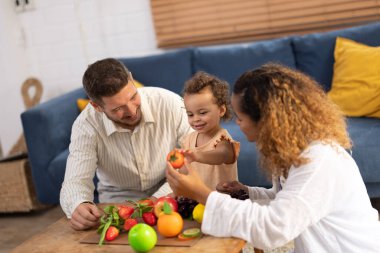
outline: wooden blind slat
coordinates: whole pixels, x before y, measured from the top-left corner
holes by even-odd
[[[175,19],[177,25],[188,22],[193,21],[199,20],[199,16],[204,15],[201,20],[217,20],[222,21],[226,19],[233,19],[237,17],[248,15],[253,18],[257,15],[270,14],[274,17],[278,15],[285,16],[297,16],[303,13],[312,13],[321,14],[321,5],[317,6],[308,6],[308,8],[294,8],[291,6],[282,6],[279,8],[262,6],[255,8],[253,12],[251,9],[245,8],[237,12],[232,12],[228,10],[224,10],[214,7],[210,7],[200,10],[192,9],[194,10],[189,10],[185,13],[182,13],[176,10],[168,15],[161,15],[160,18],[156,18],[157,25],[165,25],[165,21],[171,23],[173,18]],[[373,7],[373,1],[355,1],[349,4],[345,3],[335,3],[325,4],[323,8],[325,12],[329,12],[349,10],[361,8],[369,8]],[[215,12],[214,16],[209,14]]]
[[[306,1],[301,0],[195,0],[151,0],[152,11],[159,48],[220,43],[224,42],[253,40],[271,38],[293,34],[301,34],[318,31],[327,30],[338,27],[344,27],[348,24],[353,25],[373,21],[380,20],[380,0],[310,0]]]
[[[228,37],[222,38],[210,36],[214,44],[220,44],[240,42],[251,42],[257,40],[263,40],[276,38],[288,35],[288,32],[275,32],[269,29],[268,33],[258,34],[250,35],[252,34],[242,34],[238,38],[236,35]],[[370,20],[363,18],[359,19],[355,19],[352,23],[347,23],[343,25],[342,24],[333,26],[332,24],[329,24],[329,27],[325,27],[323,28],[319,27],[315,28],[309,28],[305,31],[306,30],[297,30],[297,34],[301,35],[306,34],[312,32],[317,32],[328,31],[334,29],[349,27],[355,24],[360,23],[371,21],[371,18]],[[189,41],[195,45],[209,45],[209,42],[203,38],[196,38],[190,37],[192,38],[186,38],[172,41],[168,40],[164,48],[168,48],[188,46],[189,45]]]
[[[267,1],[246,1],[240,0],[235,3],[235,1],[228,1],[224,4],[213,5],[213,1],[200,1],[196,8],[194,8],[194,2],[185,2],[186,6],[182,7],[178,4],[160,9],[153,9],[157,21],[161,19],[170,18],[174,16],[178,18],[185,17],[196,19],[201,15],[208,17],[212,17],[209,12],[228,13],[232,13],[239,15],[240,11],[249,10],[254,15],[258,11],[265,10],[265,12],[279,12],[295,10],[303,10],[311,8],[317,8],[319,9],[327,7],[331,5],[348,5],[354,7],[365,7],[372,6],[378,1],[374,0],[349,0],[313,1],[292,1],[288,3],[279,5],[271,5],[267,4]],[[194,14],[198,14],[195,17]]]
[[[170,34],[174,32],[182,33],[191,32],[206,30],[206,32],[218,33],[226,28],[234,30],[242,30],[262,28],[268,28],[274,26],[282,27],[291,24],[297,24],[301,23],[299,19],[302,19],[302,23],[319,22],[326,21],[337,18],[347,18],[351,17],[364,16],[375,15],[378,13],[378,9],[360,9],[350,10],[350,12],[341,12],[327,13],[324,15],[312,15],[315,13],[309,12],[304,13],[298,17],[297,16],[289,17],[276,16],[276,19],[270,19],[269,23],[269,15],[267,14],[260,17],[255,17],[255,21],[250,18],[242,17],[238,20],[237,25],[235,22],[230,25],[226,24],[222,26],[225,27],[218,29],[220,25],[213,26],[213,21],[204,23],[197,22],[186,24],[181,26],[182,28],[180,31],[172,30],[171,26],[166,26],[167,31],[163,28],[156,32],[162,34]],[[173,36],[178,36],[181,34],[173,34]],[[221,21],[220,24],[224,24]]]

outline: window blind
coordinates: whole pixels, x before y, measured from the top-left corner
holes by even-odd
[[[275,38],[287,35],[309,33],[347,27],[380,20],[380,0],[151,0],[151,4],[158,46],[162,48],[166,48],[225,43],[250,41]]]

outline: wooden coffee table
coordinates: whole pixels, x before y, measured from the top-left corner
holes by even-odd
[[[128,245],[107,245],[99,246],[95,244],[88,244],[80,243],[80,241],[90,233],[95,233],[95,230],[81,231],[75,231],[70,226],[69,220],[65,217],[64,217],[29,239],[14,249],[11,253],[42,253],[47,252],[64,253],[71,252],[69,253],[107,252],[118,253],[116,252],[130,253],[134,253],[134,250]],[[194,245],[190,247],[173,247],[157,246],[149,252],[157,253],[172,252],[170,253],[193,252],[234,253],[240,252],[245,245],[245,241],[237,238],[221,238],[205,235]]]

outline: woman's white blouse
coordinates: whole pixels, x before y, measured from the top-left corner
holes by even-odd
[[[229,236],[241,238],[253,244],[255,248],[269,249],[281,246],[294,239],[295,243],[295,252],[337,253],[358,252],[380,252],[380,225],[378,213],[371,205],[366,189],[358,168],[351,156],[340,146],[314,142],[302,155],[309,158],[310,162],[297,168],[291,167],[287,180],[274,180],[272,189],[253,187],[249,188],[250,200],[241,201],[231,198],[227,195],[212,191],[207,200],[202,227],[204,233],[216,236]],[[268,203],[263,205],[263,201]]]

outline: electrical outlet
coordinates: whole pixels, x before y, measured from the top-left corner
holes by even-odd
[[[19,12],[23,12],[24,10],[24,0],[16,0],[14,1],[15,5],[15,11],[19,13]]]
[[[24,10],[28,11],[29,10],[34,10],[35,8],[34,0],[23,0],[24,2]]]
[[[35,9],[34,0],[14,0],[15,6],[15,11],[18,12],[22,12],[26,11],[33,10]]]

